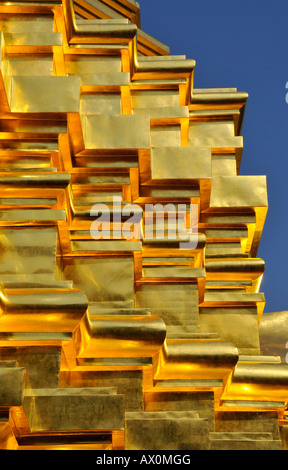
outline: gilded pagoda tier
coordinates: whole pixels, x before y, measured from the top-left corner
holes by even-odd
[[[0,3],[1,74],[0,95],[0,448],[16,450],[173,450],[286,449],[288,374],[285,353],[286,337],[279,327],[286,313],[263,315],[265,299],[260,290],[265,264],[257,255],[268,206],[266,176],[239,175],[243,146],[241,131],[248,94],[234,89],[194,89],[195,60],[170,55],[170,48],[141,30],[139,4],[133,0],[53,0],[28,2],[20,0]]]

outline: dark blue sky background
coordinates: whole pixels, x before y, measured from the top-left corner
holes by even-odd
[[[265,312],[288,310],[288,248],[287,244],[288,216],[287,206],[288,196],[288,105],[285,99],[287,92],[286,85],[288,78],[288,0],[243,0],[239,3],[228,0],[202,0],[198,2],[191,0],[139,0],[141,12],[141,29],[170,47],[171,55],[185,55],[190,59],[196,59],[195,79],[194,84],[195,88],[235,87],[240,91],[248,92],[249,96],[242,133],[244,141],[244,147],[240,175],[267,175],[268,187],[269,210],[257,256],[265,260],[266,268],[261,288],[266,298]]]

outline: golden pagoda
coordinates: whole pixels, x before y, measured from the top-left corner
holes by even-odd
[[[286,362],[287,311],[263,315],[265,297],[260,291],[265,262],[256,256],[268,208],[266,176],[239,176],[243,144],[241,130],[248,94],[234,89],[194,89],[195,61],[182,56],[172,56],[168,47],[141,30],[139,3],[131,0],[17,0],[0,3],[1,64],[0,153],[0,448],[12,450],[286,450],[287,440],[288,366]]]

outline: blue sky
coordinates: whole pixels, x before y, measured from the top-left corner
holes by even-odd
[[[261,289],[265,293],[266,301],[265,313],[288,310],[288,250],[287,246],[288,216],[287,206],[288,196],[288,104],[286,100],[288,76],[288,0],[278,0],[274,2],[266,0],[243,0],[237,3],[226,0],[202,0],[198,3],[191,0],[139,0],[141,12],[141,29],[170,47],[171,55],[183,54],[196,61],[194,87],[201,88],[234,87],[249,94],[242,133],[244,141],[244,147],[240,175],[267,175],[269,209],[257,256],[265,260],[266,266]]]

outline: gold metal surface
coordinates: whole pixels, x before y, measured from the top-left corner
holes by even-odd
[[[266,176],[239,175],[243,146],[241,131],[248,95],[234,88],[194,89],[195,61],[183,55],[170,55],[170,48],[141,30],[139,4],[133,0],[37,0],[0,2],[1,73],[0,86],[0,448],[14,450],[180,450],[279,449],[288,447],[287,418],[288,384],[286,312],[263,314],[265,297],[260,288],[266,264],[257,254],[268,208]],[[197,206],[193,219],[191,208]]]

